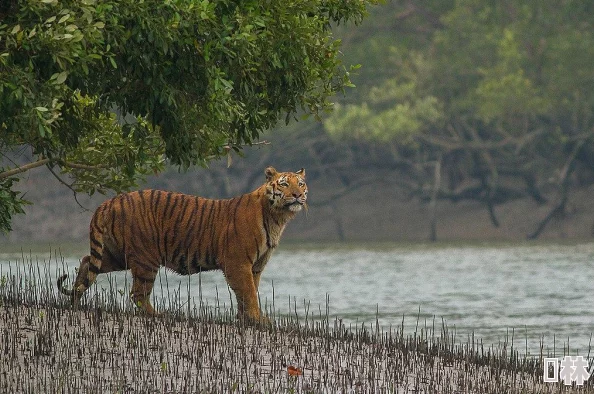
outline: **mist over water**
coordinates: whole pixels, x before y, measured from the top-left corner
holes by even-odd
[[[400,326],[404,319],[405,333],[410,334],[435,325],[436,335],[440,333],[443,319],[458,342],[466,343],[474,332],[475,341],[481,339],[485,347],[513,340],[514,347],[524,353],[527,346],[529,354],[538,355],[541,341],[546,352],[561,354],[569,342],[570,354],[587,356],[591,335],[594,331],[594,244],[575,245],[483,246],[438,246],[416,245],[401,247],[326,247],[281,249],[273,255],[262,276],[260,290],[261,304],[273,305],[279,313],[297,313],[303,317],[307,308],[310,317],[325,316],[328,298],[328,313],[332,321],[336,316],[348,324],[368,327],[378,321],[382,329]],[[157,310],[167,308],[166,298],[177,294],[182,300],[188,298],[188,287],[192,301],[198,305],[201,294],[203,303],[211,307],[228,308],[235,303],[220,270],[186,277],[162,270],[153,291]],[[32,257],[38,268],[22,270],[29,275],[48,269],[42,276],[55,287],[55,278],[67,270],[72,281],[81,256],[72,254],[49,258],[49,254]],[[123,273],[98,276],[97,288],[109,288],[113,284],[123,293],[129,291],[130,276]],[[24,267],[22,256],[0,253],[0,276]]]

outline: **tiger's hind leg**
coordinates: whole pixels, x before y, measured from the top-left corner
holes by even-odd
[[[82,286],[87,280],[89,272],[89,268],[91,264],[91,256],[87,255],[88,256],[84,256],[79,267],[76,278],[74,284],[72,298],[72,302],[75,306],[79,301],[83,294],[89,286]]]
[[[107,272],[114,269],[110,268],[109,253],[104,257],[104,247],[102,234],[97,230],[92,230],[90,234],[90,255],[84,256],[79,267],[72,291],[68,290],[63,287],[63,281],[67,278],[67,274],[58,279],[58,288],[62,293],[71,297],[73,306],[77,304],[86,290],[94,283],[98,274],[102,272]],[[108,271],[102,270],[102,261],[105,257],[108,261]]]
[[[131,292],[131,297],[135,305],[142,310],[148,315],[157,315],[157,314],[150,302],[150,297],[158,271],[158,266],[153,269],[147,270],[148,269],[139,268],[139,264],[131,264],[131,271],[133,280]]]
[[[57,284],[60,292],[70,297],[73,305],[77,305],[84,293],[95,281],[98,273],[103,272],[101,269],[101,260],[96,258],[93,262],[93,256],[86,255],[88,256],[84,256],[78,269],[77,275],[73,286],[72,290],[66,289],[62,284],[69,275],[64,275],[58,279]]]
[[[91,248],[91,252],[90,256],[85,256],[82,261],[75,282],[73,290],[73,303],[78,302],[84,293],[95,281],[98,274],[102,272],[102,264],[103,246],[97,246],[102,245],[100,240],[96,241],[92,237]]]

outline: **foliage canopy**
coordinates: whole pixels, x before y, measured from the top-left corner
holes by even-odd
[[[403,163],[419,194],[425,198],[430,195],[455,200],[469,198],[484,202],[489,209],[493,223],[498,225],[493,206],[499,203],[522,196],[530,196],[540,204],[548,200],[547,194],[554,197],[552,214],[563,213],[570,185],[594,181],[594,35],[594,6],[586,2],[567,0],[557,2],[545,1],[525,3],[477,0],[415,2],[403,0],[389,3],[389,9],[372,16],[374,31],[367,26],[354,34],[366,34],[367,59],[383,59],[383,68],[375,64],[372,87],[360,90],[358,102],[343,105],[326,121],[325,130],[337,137],[391,144],[399,162]]]
[[[104,0],[10,0],[0,5],[0,153],[5,157],[0,163],[0,230],[9,231],[12,214],[22,211],[23,201],[13,187],[19,173],[41,165],[72,175],[74,190],[90,193],[109,190],[119,191],[132,187],[141,175],[162,170],[165,159],[180,166],[205,165],[208,161],[255,142],[263,131],[272,127],[282,118],[288,120],[300,111],[316,116],[329,107],[328,97],[350,85],[349,72],[342,66],[339,50],[341,41],[333,37],[330,25],[349,21],[360,23],[371,1],[339,0],[234,1],[230,0]],[[12,159],[24,150],[29,156],[27,165]]]

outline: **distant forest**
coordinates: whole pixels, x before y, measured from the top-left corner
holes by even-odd
[[[376,5],[359,27],[333,27],[342,40],[345,66],[362,64],[350,77],[356,86],[336,98],[335,110],[323,116],[321,122],[313,119],[290,119],[262,136],[266,143],[244,149],[245,159],[234,153],[230,162],[214,161],[207,169],[193,168],[183,172],[173,168],[141,185],[221,198],[249,191],[263,182],[263,169],[270,164],[281,170],[307,169],[311,206],[309,212],[288,228],[289,238],[298,241],[382,241],[492,239],[502,240],[592,238],[594,231],[594,91],[594,3],[574,1],[516,3],[509,1],[426,1],[421,3],[408,0]],[[42,170],[27,177],[21,186],[36,204],[26,208],[27,214],[15,217],[14,231],[1,242],[52,239],[84,239],[90,213],[77,205],[71,192]],[[105,197],[96,195],[91,199],[80,197],[81,205],[91,210]]]

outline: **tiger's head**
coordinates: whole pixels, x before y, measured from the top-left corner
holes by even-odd
[[[281,210],[285,210],[296,213],[302,209],[306,204],[308,190],[305,181],[305,171],[303,168],[296,172],[277,172],[272,166],[265,169],[266,183],[266,194],[270,202],[271,207]]]

